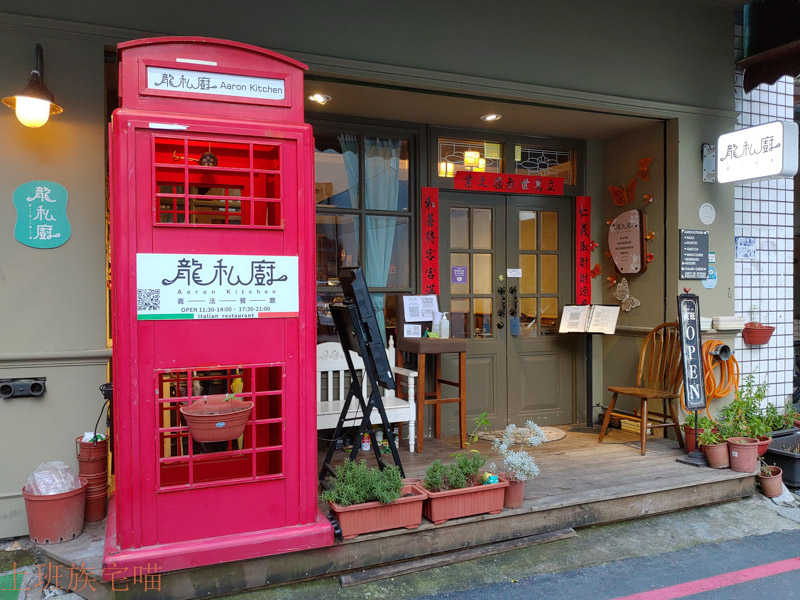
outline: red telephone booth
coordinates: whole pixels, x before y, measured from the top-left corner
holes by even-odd
[[[112,276],[113,280],[115,493],[110,506],[105,561],[107,579],[133,575],[136,566],[151,565],[163,571],[332,545],[332,526],[318,510],[316,486],[313,131],[303,120],[303,64],[267,50],[243,44],[204,38],[152,38],[120,44],[120,108],[113,113],[110,139]],[[215,442],[191,429],[182,410],[198,402],[221,406],[219,415],[211,417]],[[233,404],[253,404],[242,432],[231,432],[225,411]]]

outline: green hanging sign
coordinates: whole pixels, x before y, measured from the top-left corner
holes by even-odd
[[[17,212],[17,219],[14,231],[16,240],[23,244],[34,248],[49,249],[58,247],[66,243],[71,234],[71,226],[67,217],[68,192],[64,186],[54,182],[38,180],[27,182],[17,187],[13,194],[13,203]]]

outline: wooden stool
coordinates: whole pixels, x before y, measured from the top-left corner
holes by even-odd
[[[418,373],[419,391],[417,395],[417,446],[416,451],[421,453],[423,448],[425,406],[434,405],[435,411],[434,434],[436,439],[441,436],[441,405],[451,403],[458,403],[461,448],[465,448],[467,439],[466,418],[466,340],[461,338],[416,338],[404,336],[404,296],[400,294],[397,298],[397,336],[396,347],[398,351],[418,355]],[[442,379],[442,358],[443,354],[458,354],[459,373],[457,381]],[[434,367],[434,391],[426,393],[426,380],[431,373],[426,373],[426,358],[433,355]],[[442,385],[457,388],[457,396],[442,397]],[[431,321],[420,323],[421,330],[431,329]]]
[[[459,372],[458,381],[444,380],[441,375],[442,355],[453,351],[441,352],[431,352],[437,348],[431,346],[426,353],[418,353],[419,362],[418,371],[419,390],[417,405],[417,452],[422,452],[424,432],[424,420],[425,406],[432,404],[435,408],[434,437],[438,439],[441,435],[441,405],[449,403],[458,403],[460,442],[462,449],[466,447],[466,348],[462,351],[458,351]],[[426,359],[427,355],[432,355],[435,363],[435,391],[426,393],[425,389],[426,375]],[[457,388],[457,396],[442,398],[441,385],[451,386]],[[434,339],[428,341],[445,343],[449,340],[438,340]]]

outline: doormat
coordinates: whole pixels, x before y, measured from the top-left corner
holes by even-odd
[[[568,434],[563,430],[555,427],[543,426],[540,428],[546,437],[545,443],[550,442],[557,441],[564,438]],[[491,441],[502,439],[506,430],[495,430],[497,431],[482,432],[478,433],[477,437],[482,440]],[[516,444],[522,443],[531,436],[531,431],[525,427],[518,427],[513,435]]]

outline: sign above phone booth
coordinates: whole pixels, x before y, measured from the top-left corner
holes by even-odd
[[[113,113],[110,140],[115,492],[110,510],[104,565],[118,578],[132,575],[136,567],[155,564],[165,571],[332,545],[333,528],[317,507],[316,470],[315,323],[313,138],[310,126],[303,122],[303,64],[255,46],[204,38],[153,38],[120,44],[120,108]]]

